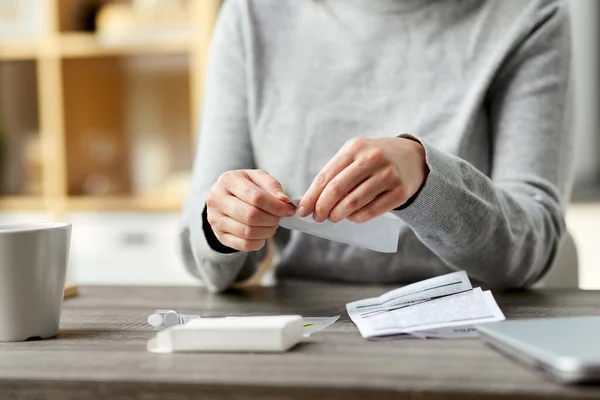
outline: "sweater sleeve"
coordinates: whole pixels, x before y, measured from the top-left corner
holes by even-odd
[[[229,0],[224,3],[213,33],[206,73],[201,124],[197,151],[192,176],[191,189],[184,205],[180,235],[180,240],[184,263],[188,271],[202,280],[210,291],[219,292],[231,286],[235,281],[247,278],[253,274],[260,259],[264,257],[265,251],[247,253],[234,251],[220,252],[224,247],[216,248],[212,232],[204,215],[206,197],[212,186],[222,173],[230,170],[254,168],[253,151],[249,134],[244,58],[242,31],[238,7],[242,6],[241,2]]]
[[[565,226],[563,213],[570,189],[572,138],[568,108],[568,89],[570,57],[568,19],[564,4],[554,4],[541,10],[528,33],[501,66],[489,90],[486,105],[493,138],[491,176],[486,176],[466,161],[441,151],[415,136],[424,146],[430,173],[419,194],[409,206],[394,212],[408,224],[424,244],[452,268],[465,270],[476,279],[491,287],[521,287],[535,282],[551,264]]]

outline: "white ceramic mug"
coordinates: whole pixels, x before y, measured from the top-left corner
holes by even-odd
[[[21,224],[0,225],[0,341],[20,341],[36,338],[50,338],[58,334],[71,235],[71,225],[67,223],[25,223]]]

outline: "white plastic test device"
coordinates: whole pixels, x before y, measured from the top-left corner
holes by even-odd
[[[173,326],[158,332],[155,338],[150,339],[147,344],[147,351],[157,353],[190,352],[284,352],[290,349],[303,339],[303,328],[304,324],[302,316],[295,315],[273,316],[230,317],[222,318],[203,318],[191,320],[185,324]]]

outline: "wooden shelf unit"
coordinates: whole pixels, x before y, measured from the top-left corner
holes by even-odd
[[[126,108],[136,101],[126,92],[131,76],[138,77],[127,69],[137,58],[144,57],[154,61],[172,57],[175,65],[183,56],[187,65],[182,72],[168,73],[156,72],[166,83],[157,83],[157,98],[166,95],[173,97],[165,100],[165,115],[172,115],[169,126],[159,121],[157,131],[168,132],[174,125],[182,142],[175,151],[187,150],[185,161],[191,165],[198,123],[204,72],[209,44],[221,0],[190,0],[193,41],[126,44],[108,46],[98,41],[93,33],[77,31],[65,20],[72,8],[79,6],[87,0],[48,0],[50,4],[45,33],[36,41],[22,41],[0,42],[0,63],[26,60],[35,63],[37,83],[37,100],[42,167],[41,196],[0,195],[0,212],[39,210],[61,220],[69,211],[103,212],[108,211],[178,211],[183,200],[180,189],[175,195],[167,196],[154,189],[155,195],[141,195],[126,178],[122,191],[97,196],[78,192],[82,182],[74,182],[90,157],[81,151],[81,144],[88,140],[81,135],[100,137],[105,134],[119,145],[130,140],[131,123],[127,119],[132,110]],[[118,159],[131,170],[134,156],[129,154]],[[171,157],[177,166],[175,173],[185,172],[179,157]],[[118,151],[129,152],[134,145],[128,144]],[[161,111],[161,103],[150,106]],[[156,118],[156,113],[148,112],[149,117]],[[143,82],[153,82],[149,77]],[[182,88],[187,90],[179,95]],[[187,137],[182,139],[182,131]]]
[[[189,53],[192,49],[192,43],[188,41],[157,43],[142,43],[111,45],[107,45],[103,44],[96,39],[95,35],[87,33],[70,33],[66,34],[61,34],[58,38],[57,52],[60,57],[90,57],[112,55],[164,54],[179,53]]]
[[[110,45],[103,44],[97,40],[94,34],[88,33],[68,33],[58,35],[50,46],[44,46],[38,42],[26,41],[20,41],[0,43],[0,61],[25,60],[33,60],[46,56],[70,58],[77,57],[98,57],[110,55],[128,55],[151,54],[156,55],[163,54],[184,53],[188,54],[194,51],[195,44],[191,41],[164,42],[154,43],[138,43]]]
[[[37,42],[27,41],[12,41],[7,43],[0,43],[0,61],[27,60],[35,60],[39,52],[39,46]]]
[[[38,196],[4,196],[0,198],[0,211],[22,211],[39,210],[44,209],[46,205],[43,198]]]
[[[67,211],[72,212],[109,211],[139,211],[162,212],[170,212],[180,210],[183,199],[153,196],[132,196],[108,197],[70,196],[67,203]]]

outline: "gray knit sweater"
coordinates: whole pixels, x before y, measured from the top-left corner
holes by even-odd
[[[566,4],[557,0],[227,0],[223,5],[213,37],[206,78],[199,143],[190,194],[184,207],[181,240],[186,267],[213,291],[220,291],[251,274],[264,252],[222,254],[207,242],[207,223],[203,216],[205,197],[220,174],[227,170],[254,168],[263,169],[280,181],[290,198],[300,198],[318,172],[347,140],[357,137],[383,137],[409,133],[423,143],[430,172],[420,193],[408,207],[394,213],[404,221],[396,254],[379,253],[280,228],[274,240],[280,252],[277,276],[366,283],[405,283],[464,268],[473,279],[491,287],[517,287],[534,283],[550,264],[564,229],[563,213],[570,186],[572,138],[567,109],[567,89],[570,61],[569,28]]]

